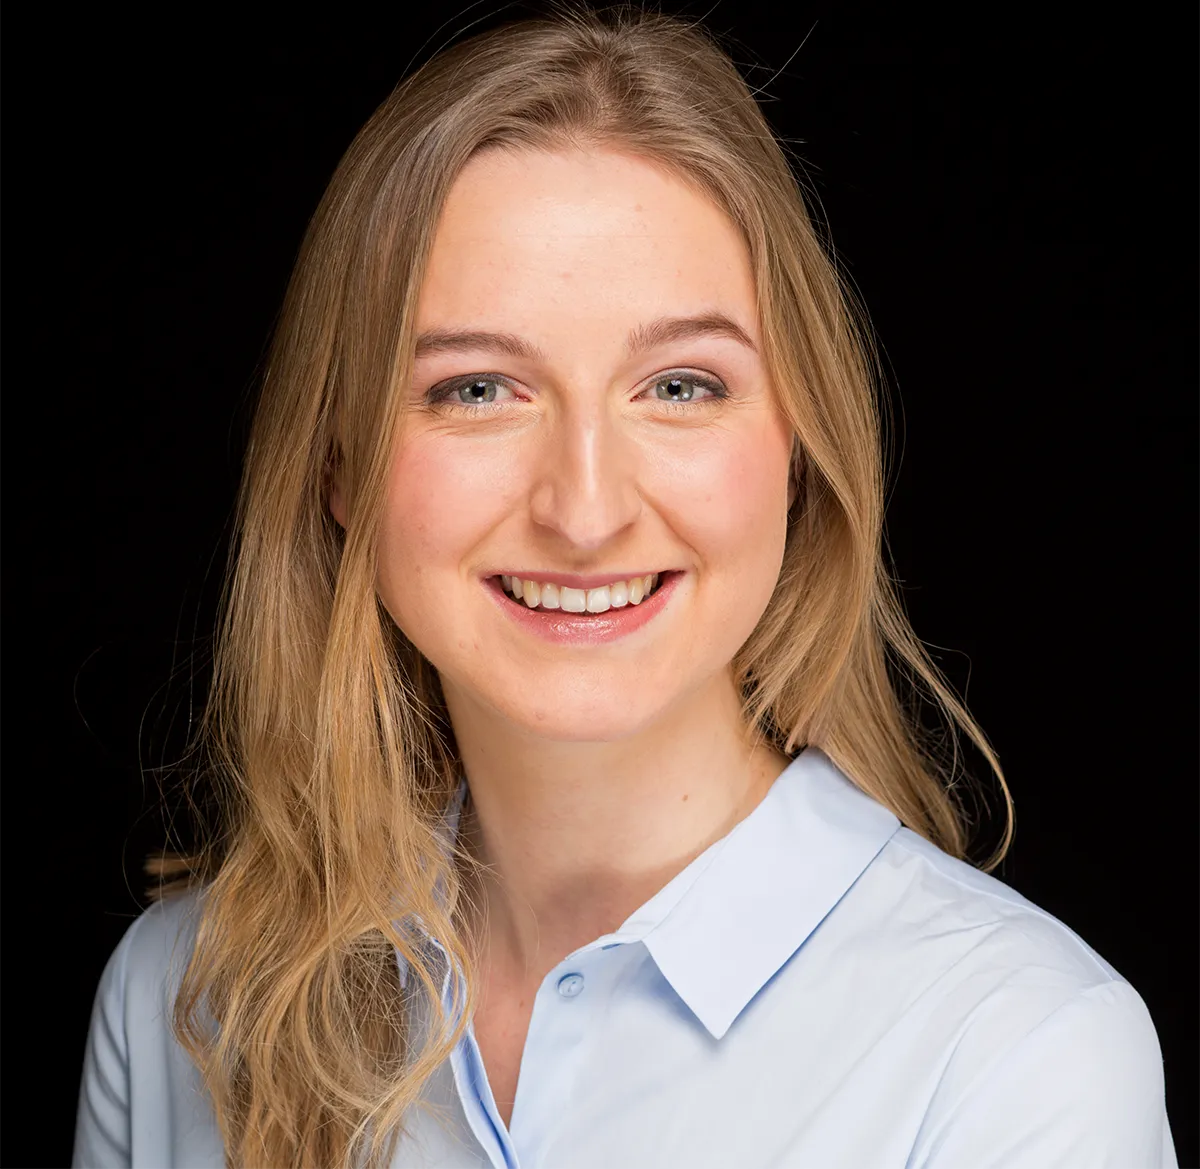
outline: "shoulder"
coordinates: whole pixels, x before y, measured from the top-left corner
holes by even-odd
[[[188,891],[151,906],[131,924],[109,958],[97,988],[85,1050],[77,1115],[73,1164],[92,1167],[179,1163],[175,1126],[182,1120],[191,1164],[211,1163],[212,1126],[202,1106],[203,1094],[195,1069],[172,1034],[173,1001],[193,948],[202,894]]]
[[[973,1036],[985,1037],[988,1050],[998,1050],[1039,1026],[1059,1010],[1070,1008],[1069,1015],[1121,1027],[1136,1025],[1155,1035],[1141,998],[1113,966],[1069,926],[998,879],[952,857],[903,827],[894,834],[865,875],[861,912],[878,945],[888,948],[890,968],[909,983],[910,993],[953,1004],[962,1027],[956,1031],[958,1049]]]
[[[1064,999],[1031,1027],[1027,1017],[1015,1032],[1001,1039],[993,1025],[983,1028],[991,1037],[985,1045],[969,1034],[950,1057],[923,1122],[910,1163],[925,1169],[963,1165],[992,1166],[1089,1165],[1174,1167],[1176,1159],[1166,1111],[1162,1054],[1155,1029],[1143,1000],[1126,981],[1115,979],[1082,989]]]
[[[906,980],[906,1002],[944,1042],[913,1165],[1132,1164],[1174,1164],[1165,1110],[1162,1055],[1155,1027],[1142,997],[1105,958],[1068,926],[1000,880],[950,856],[907,829],[899,829],[863,876],[860,911],[881,945],[888,947],[893,974]]]
[[[1069,993],[1122,978],[1116,969],[1069,926],[997,878],[951,856],[906,828],[898,829],[869,869],[869,895],[878,910],[886,911],[909,938],[927,945],[934,938],[946,939],[938,948],[946,959],[991,967],[998,975],[1025,976],[1036,982],[1059,986]]]
[[[111,955],[101,980],[100,993],[131,1003],[155,1004],[161,1007],[172,1001],[192,952],[202,900],[202,892],[190,890],[154,903],[133,921]]]
[[[855,974],[859,996],[881,1002],[880,1008],[920,1019],[925,1037],[936,1035],[959,1058],[977,1048],[980,1056],[1001,1051],[1073,1002],[1078,1004],[1070,1013],[1121,1027],[1141,1027],[1156,1043],[1155,1034],[1141,998],[1113,966],[1070,927],[998,879],[952,857],[904,827],[895,832],[849,890],[822,930],[831,927],[826,944],[834,958],[850,945],[859,957]]]

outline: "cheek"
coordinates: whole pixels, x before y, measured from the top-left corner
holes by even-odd
[[[458,570],[465,556],[493,527],[504,510],[505,461],[498,446],[492,451],[473,449],[467,458],[454,442],[438,442],[435,436],[421,436],[409,441],[400,440],[393,455],[380,542],[379,586],[385,604],[399,618],[392,601],[402,602],[406,594],[417,596],[423,591],[410,586],[426,575],[436,576]]]
[[[791,438],[776,425],[762,425],[735,432],[720,432],[671,458],[657,460],[655,495],[670,522],[698,554],[704,567],[721,572],[712,580],[744,587],[766,575],[770,577],[767,597],[774,586],[786,535],[787,481]]]

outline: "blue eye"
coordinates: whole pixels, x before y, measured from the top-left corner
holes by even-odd
[[[452,380],[433,387],[427,392],[426,399],[430,404],[444,404],[453,408],[483,406],[496,403],[502,391],[507,390],[505,383],[499,378],[475,375],[469,378]]]
[[[654,395],[657,400],[670,403],[686,403],[694,401],[706,401],[724,398],[727,394],[725,388],[718,382],[696,375],[679,372],[666,375],[656,380],[653,386]]]
[[[470,412],[493,406],[498,407],[515,399],[512,391],[504,377],[489,375],[472,375],[448,380],[432,387],[426,392],[426,402],[452,411],[463,410]],[[651,385],[654,400],[671,406],[692,407],[697,404],[717,402],[727,397],[728,392],[719,380],[697,374],[681,371],[667,373],[656,378]]]
[[[456,392],[460,400],[465,403],[474,404],[482,402],[490,402],[495,400],[497,389],[496,382],[480,380],[458,388]]]

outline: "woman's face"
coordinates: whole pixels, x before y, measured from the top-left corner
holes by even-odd
[[[709,200],[652,164],[617,152],[487,152],[470,161],[452,189],[437,231],[419,304],[417,357],[408,405],[394,446],[381,537],[378,592],[399,627],[438,669],[453,711],[491,712],[534,734],[560,740],[614,740],[638,732],[688,701],[699,702],[729,680],[729,663],[762,615],[778,578],[785,541],[792,433],[777,409],[760,350],[756,297],[747,249],[732,222]]]

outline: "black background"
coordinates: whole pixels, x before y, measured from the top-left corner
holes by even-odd
[[[758,3],[720,3],[706,12],[764,98],[770,121],[800,152],[839,257],[867,304],[885,354],[897,414],[888,537],[912,619],[997,746],[1017,800],[1017,842],[998,875],[1077,931],[1141,991],[1164,1049],[1170,1115],[1181,1165],[1197,1164],[1196,371],[1196,109],[1194,16],[1068,19],[992,6],[966,23],[839,4],[797,4],[786,18]],[[476,18],[482,28],[530,10],[492,3],[467,9],[327,6],[311,21],[255,26],[236,19],[163,25],[104,6],[67,18],[50,5],[8,50],[33,83],[10,106],[9,267],[6,505],[7,524],[3,960],[5,1165],[64,1165],[69,1158],[78,1076],[92,994],[104,960],[140,906],[140,860],[163,836],[154,769],[172,758],[203,695],[207,647],[256,373],[305,223],[349,139],[405,70]]]

